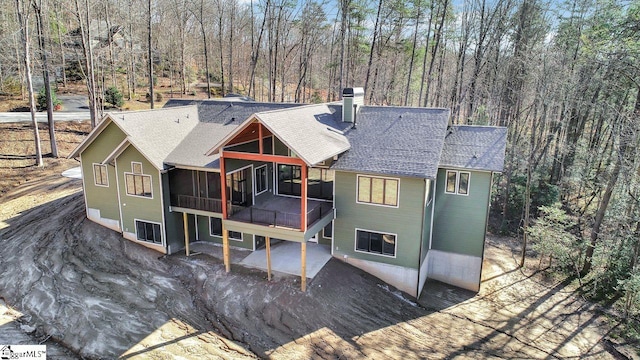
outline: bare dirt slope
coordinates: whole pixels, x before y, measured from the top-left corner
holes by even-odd
[[[60,178],[54,171],[41,171],[39,176],[9,189],[0,199],[0,295],[8,305],[25,315],[16,323],[0,324],[0,339],[29,336],[34,343],[47,338],[52,348],[68,347],[75,354],[60,352],[58,357],[113,358],[246,358],[267,357],[276,359],[339,358],[531,358],[612,358],[603,345],[603,339],[615,324],[607,324],[594,305],[576,296],[568,283],[545,280],[541,273],[517,271],[512,253],[515,246],[508,238],[491,238],[487,246],[482,291],[475,294],[437,283],[429,283],[417,304],[375,278],[335,259],[331,260],[310,284],[306,293],[299,292],[298,278],[282,275],[267,283],[263,272],[234,265],[231,273],[225,274],[218,248],[209,255],[159,257],[157,253],[122,239],[119,234],[86,220],[80,181]],[[19,324],[26,330],[37,329],[33,333],[21,336]]]

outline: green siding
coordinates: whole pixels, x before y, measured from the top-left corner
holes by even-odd
[[[184,237],[183,218],[182,213],[169,211],[170,207],[169,177],[167,172],[162,175],[162,181],[165,217],[165,231],[168,250],[172,253],[184,248]],[[194,224],[193,220],[189,219],[189,224]],[[190,237],[193,242],[194,237]]]
[[[152,222],[163,223],[162,195],[163,195],[160,183],[159,171],[136,150],[133,146],[129,146],[116,160],[118,175],[122,214],[123,231],[133,233],[135,233],[135,226],[134,219],[144,220]],[[152,198],[126,195],[125,172],[131,172],[131,162],[142,162],[143,174],[151,176],[152,186]]]
[[[85,195],[88,208],[100,209],[101,217],[116,220],[120,220],[120,216],[118,204],[118,198],[115,167],[111,165],[107,165],[109,187],[96,186],[94,182],[93,167],[93,163],[100,163],[124,140],[125,135],[115,124],[110,123],[103,131],[81,154],[83,179],[85,187]]]
[[[419,265],[420,244],[423,236],[422,227],[425,192],[425,180],[414,178],[400,178],[399,208],[366,204],[357,204],[356,199],[356,192],[357,174],[335,171],[335,203],[337,214],[334,223],[334,254],[343,255],[366,260],[380,262],[417,269]],[[396,258],[373,254],[355,252],[355,228],[397,234]]]
[[[203,216],[197,216],[198,230],[198,240],[201,241],[214,242],[212,243],[222,244],[222,237],[210,235],[209,217]],[[229,242],[230,246],[248,249],[253,249],[253,234],[243,232],[243,241],[237,241],[229,238]],[[191,227],[192,222],[190,222]]]
[[[489,196],[491,181],[491,174],[487,172],[470,172],[470,187],[468,196],[444,193],[446,169],[439,169],[437,178],[432,249],[468,255],[475,256],[482,256],[483,252]]]

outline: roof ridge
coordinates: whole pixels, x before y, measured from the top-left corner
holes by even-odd
[[[116,111],[118,112],[110,111],[104,113],[107,114],[119,114],[117,115],[124,114],[138,114],[142,113],[151,112],[171,110],[185,110],[186,108],[193,107],[197,107],[197,105],[193,104],[191,105],[185,105],[170,107],[163,107],[151,109],[132,110],[122,111]]]

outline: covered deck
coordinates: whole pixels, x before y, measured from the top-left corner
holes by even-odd
[[[229,219],[232,220],[264,225],[294,229],[302,229],[301,224],[301,213],[300,198],[270,195],[254,205],[249,207],[243,207],[234,205],[230,207],[230,214]],[[316,222],[331,212],[333,212],[333,206],[332,202],[313,200],[307,200],[307,205],[306,228],[310,228]]]

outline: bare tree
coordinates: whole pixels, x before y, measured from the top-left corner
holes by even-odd
[[[42,157],[41,145],[37,122],[35,116],[36,111],[34,94],[32,82],[30,53],[29,32],[29,7],[21,0],[16,0],[17,19],[20,26],[20,32],[23,51],[23,60],[25,71],[29,101],[29,105],[31,116],[34,133],[34,137],[36,154],[36,166],[42,167],[44,164]]]

